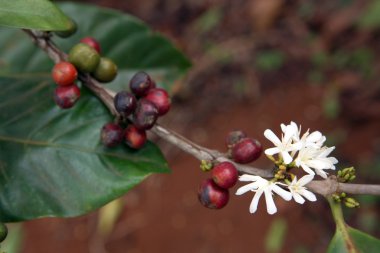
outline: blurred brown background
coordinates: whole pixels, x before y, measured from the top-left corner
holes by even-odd
[[[167,36],[193,61],[193,67],[185,78],[175,85],[172,111],[161,123],[203,145],[224,151],[224,137],[231,129],[242,129],[268,147],[270,143],[263,136],[263,131],[268,127],[279,133],[279,124],[293,120],[302,125],[303,129],[320,130],[328,137],[329,144],[337,147],[333,154],[339,159],[341,168],[347,165],[354,165],[358,171],[357,182],[380,183],[380,88],[379,77],[380,59],[380,2],[375,0],[326,0],[306,1],[258,0],[254,1],[238,0],[201,1],[197,0],[160,0],[142,1],[92,0],[87,2],[124,11],[136,16]],[[208,210],[198,203],[196,193],[199,183],[208,176],[200,171],[198,161],[158,140],[164,150],[173,171],[170,175],[154,175],[123,197],[120,215],[113,228],[98,230],[98,212],[72,219],[43,219],[24,223],[22,253],[72,252],[111,253],[180,252],[184,253],[281,252],[310,253],[325,252],[334,231],[334,224],[326,202],[319,196],[320,201],[300,206],[294,202],[286,203],[277,198],[278,213],[272,217],[265,212],[265,203],[261,199],[258,213],[251,215],[248,210],[252,195],[234,196],[232,189],[230,203],[221,211]],[[348,224],[380,238],[379,214],[380,202],[378,197],[359,197],[361,209],[345,211]],[[269,162],[263,157],[254,165],[268,168]]]

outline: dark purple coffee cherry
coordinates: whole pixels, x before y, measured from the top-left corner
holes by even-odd
[[[115,108],[122,116],[126,117],[130,115],[135,109],[137,104],[136,99],[134,95],[126,91],[119,91],[114,98],[114,104]]]
[[[130,81],[129,86],[130,84],[130,89],[137,97],[141,97],[146,95],[149,89],[150,89],[153,87],[153,83],[150,77],[147,73],[140,71],[142,72],[137,72],[132,78]]]
[[[239,142],[234,145],[232,149],[232,157],[235,162],[243,164],[249,163],[258,159],[260,156],[262,152],[262,146],[258,140],[250,138],[244,138]]]
[[[233,131],[229,132],[229,133],[226,138],[226,144],[227,148],[231,148],[242,139],[247,137],[246,133],[240,130],[235,130],[237,131]]]
[[[141,130],[137,128],[133,125],[130,125],[126,128],[124,138],[125,136],[125,143],[130,147],[134,149],[139,149],[143,147],[146,142],[147,138],[145,130]]]
[[[0,242],[3,242],[6,238],[8,234],[8,229],[6,225],[4,223],[0,222]]]
[[[137,106],[134,112],[133,117],[133,122],[136,127],[141,130],[147,130],[151,128],[152,128],[156,121],[158,116],[158,110],[156,106],[151,102],[150,101],[143,98],[138,101]]]
[[[223,162],[218,164],[213,168],[211,173],[213,181],[220,187],[226,189],[233,187],[236,183],[238,179],[238,172],[236,168],[232,163],[228,162]]]
[[[220,209],[224,207],[228,202],[229,198],[229,191],[226,189],[224,189],[215,184],[215,182],[211,179],[206,179],[206,180],[202,182],[198,190],[198,198],[202,205],[208,208],[213,209]]]
[[[158,109],[158,115],[161,116],[167,113],[169,110],[171,106],[171,100],[169,95],[166,90],[165,90],[161,88],[152,88],[154,89],[150,89],[145,97],[145,98],[155,104]]]
[[[66,86],[60,86],[55,89],[54,98],[55,102],[60,108],[64,109],[71,108],[77,102],[80,97],[80,90],[77,85],[73,84],[72,85]]]
[[[114,123],[108,123],[104,125],[101,130],[101,142],[107,147],[114,147],[121,143],[123,139],[123,130],[118,124]]]

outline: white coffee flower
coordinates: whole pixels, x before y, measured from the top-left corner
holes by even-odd
[[[293,122],[289,125],[281,125],[282,131],[283,129],[283,134],[281,140],[274,134],[272,130],[268,129],[264,131],[264,136],[273,143],[276,147],[267,149],[265,150],[265,154],[270,155],[281,154],[282,157],[285,164],[287,164],[292,163],[293,159],[289,152],[297,151],[298,150],[302,147],[302,143],[298,142],[294,143],[293,138],[299,134],[297,125]]]
[[[309,182],[313,180],[314,176],[310,175],[306,175],[301,178],[301,179],[297,181],[297,177],[296,176],[288,187],[291,193],[293,198],[297,203],[302,204],[305,202],[305,198],[309,200],[310,201],[315,201],[317,200],[315,194],[310,191],[306,189],[305,185],[309,183]]]
[[[236,195],[241,195],[249,191],[254,191],[255,193],[250,205],[249,209],[250,213],[256,213],[259,200],[263,193],[265,197],[266,202],[267,212],[272,215],[277,212],[277,209],[274,202],[273,197],[273,192],[277,193],[280,196],[287,201],[291,200],[292,194],[276,184],[280,184],[277,182],[272,182],[265,179],[259,176],[255,176],[245,174],[239,177],[239,181],[251,181],[253,182],[241,187],[237,190]]]
[[[303,168],[305,172],[311,175],[315,175],[315,172],[322,177],[327,179],[327,174],[324,170],[328,169],[335,170],[335,165],[338,161],[335,157],[326,157],[336,148],[334,147],[329,148],[325,147],[318,149],[310,147],[305,147],[307,148],[302,148],[299,152],[297,157],[295,161],[296,166]],[[312,169],[316,170],[314,171]]]

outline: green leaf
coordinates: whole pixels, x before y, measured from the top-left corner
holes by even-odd
[[[364,253],[377,252],[380,248],[380,240],[377,239],[365,233],[350,227],[344,222],[342,209],[341,204],[336,202],[330,197],[328,199],[333,215],[334,219],[336,223],[336,231],[334,236],[328,248],[327,253]]]
[[[43,30],[51,31],[62,30],[66,30],[70,28],[71,21],[55,4],[48,0],[0,0],[0,26],[6,26],[20,28]]]
[[[343,234],[346,234],[339,229],[338,228],[328,248],[328,253],[334,253],[359,252],[364,253],[377,252],[380,248],[380,241],[372,236],[358,230],[350,227],[346,225],[346,230],[348,237]]]
[[[68,110],[61,110],[53,102],[53,91],[55,87],[49,75],[53,64],[41,50],[35,47],[28,37],[23,32],[2,28],[0,39],[0,221],[18,221],[50,216],[67,217],[76,216],[87,213],[121,196],[152,173],[169,172],[168,166],[159,149],[153,143],[149,143],[141,150],[135,151],[123,146],[113,149],[107,149],[100,145],[99,137],[100,129],[104,123],[112,120],[106,108],[85,87],[81,87],[82,97],[73,108]],[[145,24],[133,17],[107,9],[100,9],[90,5],[72,4],[63,4],[62,9],[76,20],[79,26],[78,34],[66,40],[56,39],[57,44],[66,51],[83,36],[93,36],[99,40],[103,49],[103,55],[115,59],[122,74],[109,86],[117,90],[127,86],[131,74],[137,70],[143,69],[156,78],[162,86],[165,82],[170,89],[172,81],[185,72],[190,65],[188,60],[165,38],[149,29]]]

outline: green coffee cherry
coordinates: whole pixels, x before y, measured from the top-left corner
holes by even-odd
[[[97,80],[101,82],[110,82],[116,77],[117,73],[117,65],[111,60],[109,58],[101,57],[98,65],[93,73],[93,77]]]
[[[100,57],[96,50],[91,47],[88,45],[83,43],[79,43],[72,48],[69,53],[68,60],[78,69],[83,72],[94,72],[99,63],[100,59]]]
[[[60,31],[56,31],[53,33],[60,37],[62,38],[66,38],[71,36],[72,35],[76,33],[77,29],[77,25],[75,21],[71,19],[70,21],[70,25],[68,26],[70,26],[68,30]]]
[[[4,241],[7,236],[8,232],[8,230],[5,224],[1,222],[0,223],[0,242]]]

